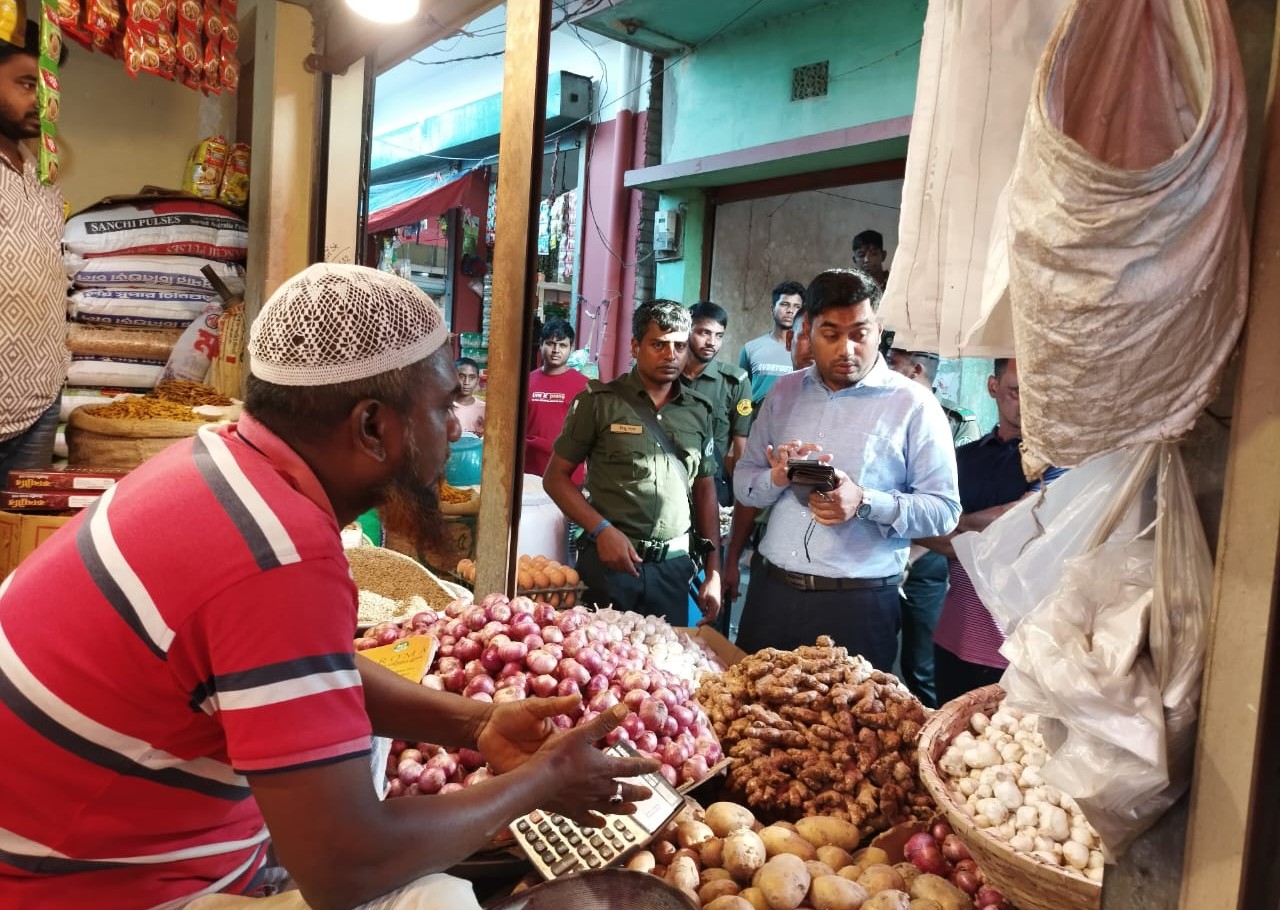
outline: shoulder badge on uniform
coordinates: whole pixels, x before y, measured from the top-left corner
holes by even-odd
[[[742,416],[749,416],[753,410],[752,401],[748,398],[744,398],[739,400],[736,406],[737,413]]]
[[[963,407],[948,399],[942,398],[938,398],[939,402],[945,412],[956,419],[961,421],[973,418],[976,416],[973,411]]]

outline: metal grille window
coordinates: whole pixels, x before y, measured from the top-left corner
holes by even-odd
[[[825,97],[828,92],[828,72],[829,60],[793,68],[791,100],[794,101],[817,97]]]

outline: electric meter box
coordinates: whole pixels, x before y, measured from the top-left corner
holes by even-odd
[[[670,255],[678,252],[680,247],[680,216],[678,210],[660,210],[655,214],[654,235],[654,247],[657,252]]]

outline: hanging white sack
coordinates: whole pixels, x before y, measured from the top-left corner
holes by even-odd
[[[1037,63],[1067,0],[930,0],[924,26],[914,111],[903,188],[898,243],[880,314],[902,344],[911,349],[937,351],[943,356],[1008,356],[1013,354],[1012,327],[987,344],[960,351],[960,342],[981,315],[981,294],[994,208],[1012,173]]]
[[[1186,434],[1216,391],[1221,371],[1236,342],[1246,306],[1248,243],[1241,199],[1242,156],[1246,129],[1243,75],[1225,0],[1075,0],[1056,30],[1040,64],[1009,197],[1009,289],[1020,377],[1024,465],[1032,477],[1045,465],[1077,466],[1093,455],[1136,443],[1175,440]]]

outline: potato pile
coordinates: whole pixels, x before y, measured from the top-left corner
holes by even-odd
[[[916,748],[925,713],[922,706],[893,676],[874,669],[863,657],[852,657],[825,635],[814,645],[787,651],[768,648],[751,655],[718,677],[705,677],[696,693],[726,752],[734,761],[727,780],[731,793],[741,796],[746,805],[769,817],[793,819],[808,815],[834,816],[849,821],[863,838],[912,818],[926,820],[934,810],[932,801],[918,782]]]
[[[545,602],[557,607],[569,608],[575,605],[580,578],[576,570],[541,555],[536,556],[520,555],[517,564],[517,593],[527,596],[535,602]],[[459,561],[455,570],[457,575],[473,584],[476,576],[475,560],[464,559]]]
[[[973,910],[970,897],[938,876],[922,874],[910,863],[889,864],[889,856],[878,847],[855,849],[860,839],[858,828],[845,820],[828,816],[805,816],[793,823],[779,822],[763,827],[748,808],[731,802],[717,802],[703,812],[695,806],[687,806],[667,830],[649,846],[629,859],[628,868],[655,874],[682,891],[705,910]]]

